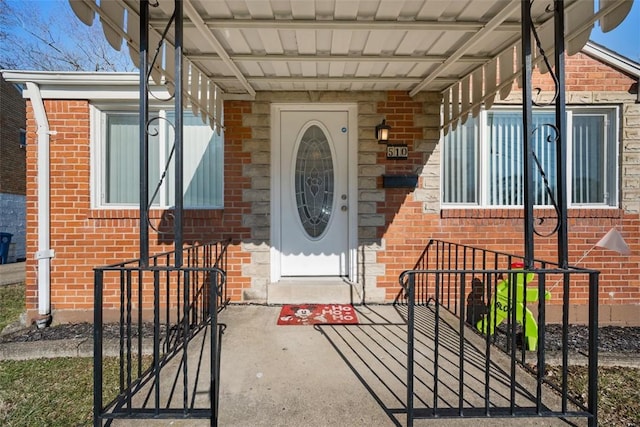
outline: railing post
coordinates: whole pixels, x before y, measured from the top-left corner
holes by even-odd
[[[589,274],[589,344],[588,357],[589,361],[588,397],[588,408],[591,415],[588,422],[589,427],[597,427],[598,423],[597,417],[598,413],[597,405],[598,403],[598,345],[598,294],[599,272],[593,272]]]
[[[555,66],[555,73],[557,80],[557,96],[555,106],[555,122],[558,139],[556,143],[556,167],[557,173],[556,184],[558,211],[558,265],[565,270],[568,266],[568,240],[567,205],[568,199],[566,183],[567,182],[566,169],[567,160],[566,143],[567,139],[566,120],[565,68],[564,17],[564,0],[554,0],[554,4]]]
[[[546,272],[538,274],[538,323],[539,327],[537,352],[538,362],[537,376],[536,401],[536,413],[541,416],[543,408],[542,399],[543,382],[546,370],[545,353],[546,329],[546,297],[545,293],[546,287]]]
[[[93,351],[93,371],[94,375],[93,382],[93,423],[94,427],[102,426],[102,405],[103,397],[102,393],[103,373],[102,363],[103,353],[102,351],[103,337],[102,325],[103,321],[102,307],[103,297],[103,270],[94,269],[94,310]]]
[[[464,376],[465,368],[465,327],[466,329],[465,320],[465,301],[466,291],[465,287],[466,281],[466,275],[463,271],[460,278],[460,284],[459,301],[460,305],[459,322],[459,344],[460,348],[459,353],[458,368],[459,372],[458,385],[458,414],[461,418],[463,416],[464,402],[464,384],[465,374]],[[455,277],[457,277],[456,273]]]
[[[218,352],[218,326],[217,309],[219,278],[219,271],[214,270],[209,273],[213,275],[213,280],[209,282],[212,284],[209,294],[209,309],[211,318],[210,353],[210,391],[212,411],[210,422],[210,426],[217,426],[218,414],[219,384],[219,374],[220,358]]]
[[[532,63],[531,40],[531,7],[530,0],[521,0],[522,72],[523,145],[524,163],[523,169],[524,181],[524,240],[525,270],[533,268],[534,252],[534,216],[533,209],[534,199],[533,172],[533,148],[531,144],[531,137],[533,129],[532,122]]]
[[[178,276],[182,278],[184,288],[183,297],[183,301],[184,307],[183,311],[182,334],[182,357],[183,391],[183,403],[184,415],[188,417],[189,411],[189,379],[188,354],[190,335],[190,281],[189,272],[185,270],[180,269],[177,270]],[[180,280],[178,283],[178,288],[180,285]]]
[[[147,128],[148,120],[148,112],[149,96],[148,83],[149,79],[148,48],[149,33],[148,24],[149,17],[148,4],[148,0],[141,0],[140,5],[140,69],[139,73],[140,77],[139,125],[140,163],[140,182],[139,186],[140,202],[140,263],[143,268],[149,266],[149,229],[148,225],[149,209],[149,197],[148,184],[149,162],[148,149],[149,149]]]
[[[161,385],[160,368],[160,271],[156,269],[153,273],[154,303],[153,311],[154,321],[154,327],[153,336],[154,340],[153,345],[153,359],[154,395],[155,399],[154,406],[154,414],[157,416],[160,412],[160,389]],[[169,332],[169,328],[167,328],[167,335]]]
[[[414,407],[413,403],[414,385],[414,331],[415,321],[414,317],[415,285],[415,273],[411,273],[407,275],[408,279],[408,287],[407,291],[408,295],[407,328],[407,400],[406,404],[407,412],[407,427],[412,427],[414,418]]]

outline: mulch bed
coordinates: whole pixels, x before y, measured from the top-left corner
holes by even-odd
[[[0,336],[0,343],[11,342],[28,342],[44,340],[88,339],[93,337],[93,325],[89,323],[80,323],[76,324],[61,324],[38,330],[35,326],[12,333]],[[605,352],[636,353],[640,354],[640,327],[603,326],[599,330],[599,352]],[[570,350],[579,351],[588,351],[588,330],[586,326],[578,325],[570,325],[569,330],[568,346]],[[547,325],[546,332],[545,347],[546,351],[558,351],[562,349],[562,329],[560,325]],[[105,324],[102,335],[106,339],[117,339],[120,335],[120,328],[118,324]],[[498,328],[495,337],[497,344],[506,343],[508,336],[504,328]],[[153,337],[153,325],[145,322],[142,329],[142,335],[146,337]],[[137,336],[137,329],[133,327],[132,332],[133,337]]]
[[[598,329],[598,351],[602,353],[610,352],[615,353],[635,353],[640,352],[640,327],[603,326]],[[579,352],[586,352],[588,348],[589,332],[587,327],[582,325],[569,325],[568,334],[567,346],[569,350]],[[561,325],[551,324],[546,326],[545,335],[545,350],[549,352],[561,351],[563,347],[562,329]],[[495,336],[495,342],[500,347],[505,346],[510,336],[504,327],[498,327]],[[522,345],[520,333],[517,342],[518,346]]]
[[[76,323],[72,324],[62,324],[40,329],[35,326],[8,334],[0,336],[0,343],[11,342],[29,342],[46,340],[88,339],[93,337],[93,324],[87,323]],[[118,339],[120,336],[120,324],[105,324],[103,328],[103,339]],[[144,323],[142,327],[142,337],[153,337],[153,323]],[[133,325],[131,332],[132,337],[138,337],[138,329]],[[163,324],[161,326],[161,333],[166,329]]]

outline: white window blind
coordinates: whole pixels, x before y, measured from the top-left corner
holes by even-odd
[[[214,185],[223,182],[223,137],[212,130],[208,125],[204,125],[200,118],[185,112],[183,120],[183,145],[184,149],[183,186],[184,206],[192,208],[221,207],[223,198],[222,186]],[[175,192],[174,177],[175,157],[171,160],[166,187],[168,203],[171,205],[175,204]],[[175,135],[173,127],[168,124],[174,122],[174,114],[171,112],[167,114],[168,121],[165,130],[167,135],[166,142],[166,152],[170,152],[174,142]]]
[[[477,138],[478,129],[475,120],[468,120],[464,125],[460,125],[454,132],[450,132],[445,136],[445,140],[443,146],[443,157],[448,166],[443,169],[444,203],[473,204],[477,202],[478,149]]]
[[[109,204],[134,205],[139,205],[139,188],[136,184],[140,182],[139,131],[138,114],[109,113],[106,120],[105,174],[104,179],[105,193],[105,203]],[[159,176],[158,155],[158,137],[150,137],[149,162],[149,182],[156,182]]]
[[[102,205],[139,205],[139,130],[138,113],[105,112],[105,129],[102,168],[103,172],[101,182]],[[219,135],[190,112],[184,112],[184,183],[184,207],[189,208],[221,208],[223,204],[223,134]],[[153,121],[151,128],[155,130],[149,138],[149,190],[151,198],[159,183],[162,172],[169,166],[157,196],[153,200],[153,206],[166,207],[174,205],[174,159],[170,156],[174,145],[174,131],[168,124],[174,122],[173,112],[168,112],[166,120]]]
[[[483,112],[480,116],[445,136],[443,143],[442,179],[443,199],[444,204],[500,206],[513,206],[522,205],[524,201],[523,152],[523,136],[522,113],[516,110],[497,109]],[[568,112],[567,152],[571,159],[567,167],[567,177],[571,204],[582,205],[615,205],[617,166],[615,133],[609,123],[615,119],[615,109],[577,108]],[[538,110],[533,115],[534,132],[531,139],[533,150],[545,174],[551,194],[556,198],[556,154],[557,146],[555,130],[547,124],[554,123],[554,115],[552,111]],[[538,167],[534,164],[533,194],[535,205],[551,205],[551,200]]]
[[[488,205],[522,205],[524,201],[523,136],[522,114],[515,112],[492,112],[487,112],[487,124],[488,130],[487,141],[489,152],[488,172],[490,177],[489,182]],[[533,125],[536,129],[530,141],[533,145],[533,149],[547,177],[549,185],[555,197],[556,161],[556,143],[548,139],[554,135],[554,131],[544,123],[553,123],[554,115],[547,113],[534,113],[533,118]],[[534,166],[533,192],[535,204],[542,205],[551,204],[538,167]]]
[[[608,185],[609,178],[606,173],[606,165],[609,155],[604,144],[600,142],[606,141],[606,115],[576,115],[573,119],[573,154],[572,165],[574,174],[572,193],[573,202],[577,204],[605,203],[607,196],[605,189]]]

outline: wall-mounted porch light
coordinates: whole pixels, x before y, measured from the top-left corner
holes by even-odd
[[[385,119],[383,119],[381,123],[377,125],[376,124],[375,130],[376,138],[380,144],[387,144],[389,140],[389,137],[391,126],[387,125]]]

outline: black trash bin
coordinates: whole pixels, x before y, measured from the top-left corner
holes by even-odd
[[[0,232],[0,264],[6,264],[8,261],[8,254],[12,236],[12,234],[8,233]]]

